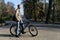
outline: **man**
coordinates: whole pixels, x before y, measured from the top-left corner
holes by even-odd
[[[15,14],[17,20],[17,24],[16,31],[16,36],[19,35],[19,26],[21,22],[23,25],[22,17],[21,18],[20,9],[20,4],[18,4],[16,12],[16,16]],[[23,27],[23,26],[22,24],[22,34],[24,34],[25,33]]]

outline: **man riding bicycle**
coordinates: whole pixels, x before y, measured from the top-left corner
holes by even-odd
[[[16,19],[17,23],[16,32],[16,37],[19,33],[18,29],[19,31],[19,26],[21,22],[22,24],[22,34],[27,33],[25,32],[24,31],[23,25],[24,27],[23,23],[22,18],[20,11],[20,4],[18,4],[16,12],[16,16],[15,14],[17,21]]]

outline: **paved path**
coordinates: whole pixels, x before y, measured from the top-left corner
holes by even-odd
[[[52,28],[44,27],[40,27],[36,28],[38,29],[38,34],[39,32],[38,36],[34,37],[31,37],[31,36],[27,30],[28,29],[24,30],[28,33],[22,35],[22,33],[20,37],[19,38],[13,37],[12,37],[9,32],[9,28],[5,28],[1,27],[0,30],[0,40],[60,40],[60,28]]]

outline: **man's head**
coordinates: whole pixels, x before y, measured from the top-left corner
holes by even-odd
[[[17,7],[18,7],[19,10],[20,8],[20,4],[19,3]]]

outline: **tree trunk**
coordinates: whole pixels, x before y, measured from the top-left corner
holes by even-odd
[[[50,22],[49,21],[51,10],[52,5],[51,7],[52,3],[52,0],[49,0],[49,5],[47,14],[46,19],[46,23]]]

